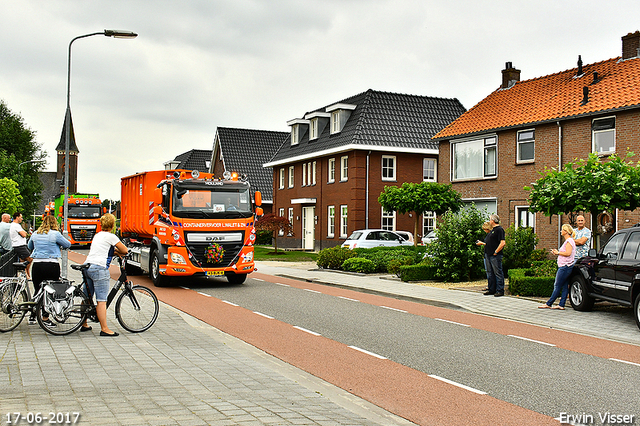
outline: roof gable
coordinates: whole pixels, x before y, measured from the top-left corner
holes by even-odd
[[[193,149],[175,157],[174,161],[180,161],[180,163],[175,169],[192,170],[197,170],[200,172],[207,173],[209,172],[209,168],[208,164],[211,160],[212,150],[201,150]]]
[[[614,58],[582,67],[583,75],[577,76],[577,68],[533,79],[518,82],[510,88],[496,90],[433,137],[438,140],[521,126],[603,113],[632,108],[640,108],[640,58],[626,59]],[[587,102],[583,102],[585,87],[588,92]],[[597,72],[597,81],[593,78]]]

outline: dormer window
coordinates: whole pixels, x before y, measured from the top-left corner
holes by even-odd
[[[295,119],[290,121],[286,123],[291,127],[291,147],[299,144],[306,132],[309,125],[309,121],[302,119]]]
[[[310,134],[309,138],[310,140],[317,139],[318,137],[318,120],[319,119],[315,118],[310,121]]]
[[[291,127],[291,145],[297,145],[299,142],[299,125],[296,124]]]
[[[356,105],[345,104],[339,103],[326,108],[326,111],[331,114],[331,124],[330,133],[335,134],[341,132],[345,125],[352,112],[356,107]]]
[[[310,141],[318,139],[320,135],[324,130],[326,126],[329,122],[331,114],[322,112],[317,112],[317,111],[305,115],[304,119],[309,121],[309,139]]]

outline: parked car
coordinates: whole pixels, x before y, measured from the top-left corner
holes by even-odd
[[[428,232],[428,234],[422,238],[422,244],[427,244],[437,239],[437,237],[434,229],[433,231]]]
[[[414,241],[413,235],[411,232],[407,231],[397,231],[396,229],[395,233],[400,235],[402,237],[407,241],[413,243]]]
[[[406,240],[398,234],[392,231],[388,231],[380,229],[366,229],[354,231],[345,241],[342,246],[351,249],[356,248],[369,248],[383,246],[409,246],[414,244]]]
[[[592,309],[595,301],[600,300],[612,302],[627,306],[632,306],[636,324],[640,329],[640,226],[637,225],[633,227],[616,231],[598,253],[595,249],[589,250],[588,256],[582,258],[577,261],[570,281],[570,302],[573,308],[580,311],[588,311]]]

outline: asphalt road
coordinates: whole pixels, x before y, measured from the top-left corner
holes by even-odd
[[[469,314],[464,324],[444,321],[410,313],[408,309],[398,309],[398,303],[415,306],[415,303],[390,299],[387,307],[376,305],[361,302],[357,292],[348,298],[332,295],[332,287],[297,288],[288,284],[282,285],[285,280],[274,277],[268,281],[250,278],[242,286],[231,286],[223,279],[181,282],[183,286],[322,336],[349,346],[353,346],[432,376],[437,376],[505,401],[555,418],[561,413],[579,414],[588,413],[596,417],[598,413],[638,414],[640,367],[524,339],[474,328],[475,315]],[[504,321],[505,333],[508,333],[509,321]]]

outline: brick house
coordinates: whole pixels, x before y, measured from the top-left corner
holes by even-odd
[[[623,155],[629,150],[640,154],[640,31],[622,37],[622,56],[583,66],[580,57],[577,68],[520,82],[520,72],[508,61],[502,73],[502,83],[500,87],[437,134],[433,140],[439,143],[440,158],[438,171],[441,182],[451,182],[467,202],[474,202],[500,215],[504,226],[533,226],[540,239],[539,248],[558,247],[560,224],[572,222],[577,211],[568,217],[547,217],[540,213],[533,214],[528,211],[528,192],[522,188],[536,181],[545,167],[560,169],[568,162],[587,157],[592,151],[605,158],[613,153]],[[598,240],[606,240],[616,229],[640,222],[640,215],[637,211],[617,211],[600,214],[596,221],[602,226]],[[590,224],[590,215],[585,216]]]
[[[433,135],[465,111],[459,100],[400,94],[369,90],[359,94],[304,114],[301,118],[288,121],[291,131],[281,147],[263,167],[272,168],[274,213],[290,218],[294,231],[293,236],[279,235],[278,247],[299,248],[317,250],[341,244],[353,230],[368,228],[413,231],[413,218],[393,212],[384,212],[377,200],[386,185],[400,185],[404,182],[437,181],[438,146],[430,140]],[[426,229],[433,227],[435,217],[427,213],[423,219]]]
[[[217,177],[222,177],[224,171],[234,171],[247,175],[253,191],[259,190],[262,194],[264,214],[272,213],[273,197],[273,178],[271,169],[263,169],[262,165],[269,160],[282,145],[289,134],[288,132],[217,127],[212,151],[209,151],[209,168],[208,172],[212,173]]]

